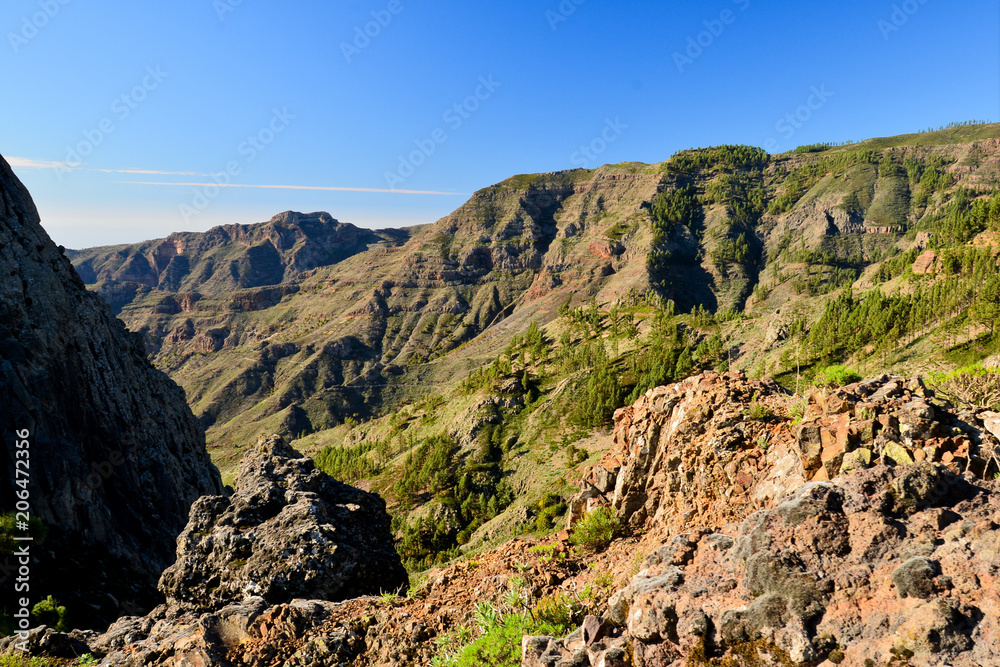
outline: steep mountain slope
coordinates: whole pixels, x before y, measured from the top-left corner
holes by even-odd
[[[280,255],[278,240],[290,235],[287,221],[300,219],[297,214],[282,214],[269,223],[120,248],[82,251],[74,258],[83,275],[103,294],[136,294],[120,313],[130,328],[144,334],[155,361],[184,387],[214,444],[268,429],[295,436],[335,426],[351,416],[379,414],[398,401],[418,397],[425,386],[451,382],[506,344],[506,339],[531,317],[552,318],[557,305],[574,291],[608,289],[608,295],[646,287],[640,226],[644,204],[655,192],[658,180],[655,169],[628,165],[593,171],[515,178],[477,193],[464,207],[432,226],[399,232],[380,231],[381,239],[367,251],[344,259],[316,252],[312,245],[336,244],[325,236],[304,236],[296,252],[317,258],[307,266],[324,265],[281,282],[277,270],[270,277],[273,284],[229,293],[225,286],[246,284],[246,272],[234,268],[250,250],[268,258]],[[447,354],[491,327],[495,342],[473,346],[456,355]],[[187,278],[170,282],[171,266],[191,254]],[[167,264],[161,257],[182,248]],[[620,239],[630,224],[633,238]],[[137,289],[138,277],[151,289]],[[217,245],[222,238],[244,239]],[[210,245],[213,253],[196,253]]]
[[[178,292],[158,287],[136,297],[120,313],[131,329],[144,333],[156,363],[186,389],[194,411],[206,426],[215,461],[231,471],[243,444],[264,430],[284,433],[335,477],[384,493],[395,515],[401,553],[415,569],[524,531],[550,529],[586,465],[610,447],[606,429],[614,410],[656,386],[682,379],[700,369],[740,369],[754,377],[773,376],[789,388],[805,387],[831,364],[846,362],[864,372],[949,370],[1000,352],[993,324],[1000,309],[997,245],[1000,217],[1000,125],[979,125],[840,146],[813,146],[775,157],[742,145],[683,151],[660,165],[629,164],[515,177],[478,192],[456,212],[432,225],[390,234],[364,252],[239,294]],[[158,244],[119,248],[115,265],[108,251],[84,251],[77,259],[96,280]],[[113,291],[119,283],[112,278],[99,288]]]
[[[173,560],[174,540],[184,526],[190,504],[202,494],[222,492],[220,476],[206,453],[204,436],[186,403],[181,389],[148,362],[141,337],[128,332],[99,296],[89,293],[71,265],[43,231],[33,201],[4,160],[0,159],[0,412],[5,474],[0,480],[0,506],[4,513],[3,555],[10,559],[13,535],[23,534],[14,513],[17,499],[29,506],[35,534],[30,582],[33,602],[51,593],[68,606],[76,624],[98,624],[133,607],[150,606],[155,597],[155,582],[161,570]],[[4,615],[15,611],[5,597]]]

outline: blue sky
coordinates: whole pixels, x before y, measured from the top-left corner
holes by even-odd
[[[1000,120],[1000,9],[996,0],[926,0],[807,3],[719,0],[701,2],[573,0],[443,3],[407,0],[288,0],[175,0],[164,2],[57,0],[5,0],[0,11],[1,151],[32,192],[51,237],[70,248],[129,242],[229,223],[262,221],[283,210],[327,211],[340,220],[371,227],[431,222],[460,206],[471,192],[512,175],[628,161],[661,162],[678,149],[726,143],[751,143],[778,153],[802,144],[898,134],[967,119]]]

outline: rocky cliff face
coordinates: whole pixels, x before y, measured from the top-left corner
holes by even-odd
[[[0,418],[5,474],[0,480],[0,507],[12,511],[15,499],[15,432],[29,431],[31,513],[50,527],[46,543],[36,545],[32,598],[51,593],[68,605],[77,623],[94,624],[123,613],[122,607],[141,608],[154,598],[156,577],[173,559],[174,540],[184,525],[190,504],[202,494],[222,492],[219,474],[208,458],[202,432],[186,404],[182,390],[147,361],[142,340],[126,330],[100,298],[88,292],[70,262],[43,231],[32,199],[4,160],[0,159]]]
[[[813,394],[798,406],[768,382],[750,382],[736,374],[706,374],[657,389],[616,414],[616,443],[573,504],[580,514],[589,507],[611,505],[622,523],[645,530],[650,552],[629,585],[615,593],[587,628],[563,640],[539,636],[524,641],[524,665],[628,665],[627,655],[640,665],[981,665],[997,663],[999,598],[994,594],[1000,531],[996,519],[1000,510],[994,412],[957,412],[914,380],[888,376]],[[803,421],[794,427],[785,417],[790,406]]]

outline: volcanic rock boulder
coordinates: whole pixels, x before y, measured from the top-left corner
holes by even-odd
[[[718,524],[739,520],[756,510],[768,508],[806,481],[794,436],[777,416],[785,410],[789,394],[772,380],[748,380],[743,374],[706,372],[675,384],[651,389],[634,404],[615,412],[614,446],[589,473],[587,489],[572,504],[585,499],[588,509],[604,503],[614,508],[621,523],[637,529],[675,531],[692,524]],[[595,490],[601,496],[587,499]]]
[[[388,515],[382,498],[341,483],[316,468],[313,463],[276,436],[260,439],[242,461],[231,497],[215,496],[200,498],[192,508],[189,522],[177,542],[177,562],[164,572],[159,585],[170,606],[195,611],[214,611],[228,604],[260,596],[269,606],[285,603],[299,597],[334,601],[406,588],[408,577],[393,546]]]
[[[175,539],[184,526],[191,503],[201,495],[221,493],[221,480],[206,451],[204,436],[177,386],[148,362],[140,337],[129,333],[101,298],[88,292],[67,258],[44,232],[31,196],[0,157],[0,454],[5,474],[0,477],[0,513],[14,510],[16,483],[17,440],[28,444],[31,515],[48,525],[46,540],[33,544],[32,600],[51,594],[68,607],[73,623],[101,625],[124,612],[154,605],[156,578],[173,559]],[[7,573],[12,555],[0,552]]]

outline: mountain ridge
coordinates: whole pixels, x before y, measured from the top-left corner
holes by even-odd
[[[243,444],[263,432],[282,433],[333,474],[386,495],[410,567],[531,529],[536,504],[549,492],[568,498],[583,465],[609,447],[607,430],[612,411],[651,388],[704,369],[739,369],[755,377],[774,376],[789,389],[807,385],[830,364],[847,363],[866,373],[888,370],[913,375],[962,366],[1000,352],[984,321],[992,307],[980,285],[991,284],[1000,207],[990,208],[990,194],[1000,189],[1000,125],[982,125],[842,146],[815,146],[775,157],[745,145],[682,151],[658,165],[633,163],[512,177],[478,191],[456,211],[431,225],[412,229],[400,244],[387,243],[308,272],[281,286],[243,290],[237,298],[209,295],[191,303],[175,293],[153,290],[123,306],[121,317],[145,337],[154,362],[181,383],[208,433],[210,450],[224,472],[234,470]],[[451,460],[438,473],[481,481],[452,498],[430,473],[413,475],[415,460],[447,450]],[[441,540],[420,531],[429,520],[446,529]]]

